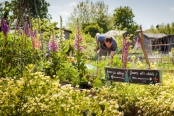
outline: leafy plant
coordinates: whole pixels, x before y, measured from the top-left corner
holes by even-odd
[[[44,68],[45,74],[52,77],[52,78],[56,75],[58,75],[58,73],[61,69],[65,68],[64,67],[63,63],[66,62],[66,54],[68,50],[67,46],[64,46],[63,39],[64,39],[63,36],[63,31],[60,31],[59,33],[60,37],[59,35],[60,40],[59,45],[58,47],[58,42],[55,37],[54,28],[55,28],[54,26],[56,25],[53,25],[52,28],[52,34],[50,38],[49,45],[49,56],[48,61],[44,63]],[[59,29],[62,30],[62,28]],[[61,20],[61,17],[60,18]]]
[[[120,59],[118,54],[116,54],[115,56],[114,54],[113,63],[113,67],[120,68],[121,68],[122,64],[121,57]]]
[[[18,27],[15,31],[15,33],[11,34],[7,32],[5,33],[0,32],[0,41],[1,39],[0,46],[0,54],[1,70],[0,74],[2,78],[3,77],[10,76],[10,77],[15,76],[22,76],[24,67],[28,64],[33,63],[37,63],[37,61],[38,60],[41,60],[41,54],[40,49],[34,50],[33,51],[32,44],[32,40],[30,35],[27,35],[31,32],[30,31],[26,22],[23,30],[19,28]],[[8,27],[7,24],[6,27]],[[5,28],[4,31],[6,30]],[[37,60],[35,59],[37,58]]]
[[[83,78],[85,78],[85,74],[87,73],[87,69],[86,71],[87,67],[85,65],[86,60],[84,58],[84,53],[82,51],[84,48],[83,44],[82,46],[81,44],[83,40],[81,35],[80,32],[78,21],[77,19],[77,30],[76,30],[77,32],[75,36],[74,43],[74,48],[76,49],[75,54],[75,56],[76,62],[73,62],[72,65],[77,68],[77,69],[79,72],[79,84],[82,83],[87,83],[85,82],[84,82]]]

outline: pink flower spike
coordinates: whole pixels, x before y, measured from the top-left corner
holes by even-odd
[[[58,45],[56,41],[54,39],[50,39],[49,44],[49,50],[52,51],[56,51],[57,53],[58,49]]]
[[[80,46],[80,48],[78,49],[83,50],[84,48],[84,46]]]
[[[37,46],[39,50],[41,47],[41,41],[39,37],[38,42],[38,46]]]

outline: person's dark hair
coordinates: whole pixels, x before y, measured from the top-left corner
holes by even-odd
[[[112,36],[106,36],[105,41],[108,42],[112,43],[113,39]]]

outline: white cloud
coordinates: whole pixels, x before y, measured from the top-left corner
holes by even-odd
[[[70,3],[65,6],[71,6],[69,7],[75,6],[78,4],[75,2],[70,2]]]
[[[169,9],[171,10],[169,11],[174,11],[174,7],[173,7]]]
[[[71,14],[69,13],[71,12],[63,11],[58,14],[62,15],[66,15],[67,16]]]

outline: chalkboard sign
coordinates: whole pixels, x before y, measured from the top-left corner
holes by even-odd
[[[111,81],[122,82],[134,83],[139,84],[152,84],[161,83],[161,71],[159,70],[148,70],[132,69],[127,69],[115,68],[105,67],[105,71],[106,79]]]

